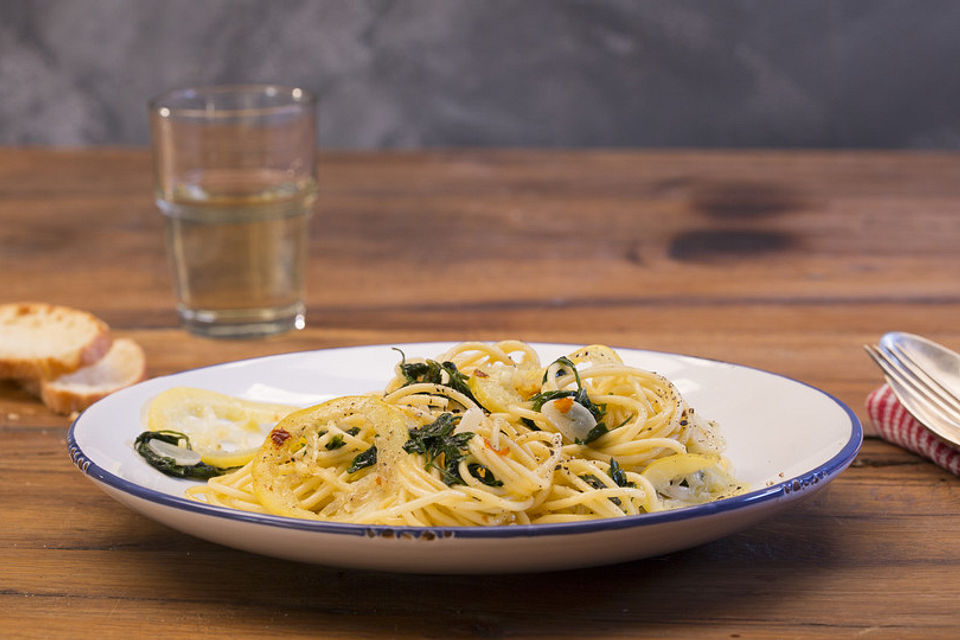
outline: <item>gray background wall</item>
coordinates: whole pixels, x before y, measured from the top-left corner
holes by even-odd
[[[906,147],[956,149],[960,142],[960,2],[944,0],[702,0],[593,0],[4,0],[0,6],[0,144],[144,144],[149,140],[144,101],[165,89],[190,84],[265,81],[300,85],[319,93],[321,146],[350,149],[485,146]]]

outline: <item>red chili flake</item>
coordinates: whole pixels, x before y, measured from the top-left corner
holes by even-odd
[[[482,370],[478,369],[476,370],[475,370],[474,374],[476,377],[487,378],[490,376],[485,372]]]
[[[574,403],[573,399],[569,397],[564,397],[558,399],[554,401],[554,405],[556,409],[565,414],[571,410]]]
[[[271,431],[270,438],[277,448],[281,447],[285,441],[292,437],[290,433],[280,427]]]

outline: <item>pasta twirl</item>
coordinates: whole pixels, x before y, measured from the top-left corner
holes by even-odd
[[[383,393],[344,397],[290,414],[275,426],[250,464],[187,490],[188,497],[211,504],[259,512],[326,521],[413,526],[468,526],[567,522],[645,513],[711,501],[744,491],[722,454],[724,443],[717,427],[690,408],[674,385],[661,375],[625,365],[615,351],[603,345],[590,345],[545,365],[530,345],[515,340],[493,343],[463,342],[435,359],[401,359]]]

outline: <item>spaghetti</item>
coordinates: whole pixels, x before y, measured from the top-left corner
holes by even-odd
[[[277,424],[252,460],[239,469],[187,490],[188,497],[208,504],[293,517],[328,521],[409,526],[460,526],[556,523],[638,514],[708,502],[744,491],[732,474],[717,426],[694,413],[671,382],[658,374],[625,365],[613,349],[600,345],[586,346],[543,367],[535,350],[525,343],[513,340],[494,343],[463,342],[434,360],[402,358],[383,393],[343,397],[290,414]]]

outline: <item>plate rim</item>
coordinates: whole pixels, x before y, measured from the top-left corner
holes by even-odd
[[[732,366],[780,378],[808,388],[830,400],[844,412],[850,422],[850,436],[838,452],[826,461],[804,473],[747,493],[707,503],[658,512],[574,522],[477,526],[426,526],[361,524],[302,519],[250,512],[193,501],[141,485],[109,471],[92,460],[82,449],[76,439],[77,426],[86,411],[80,413],[71,423],[66,438],[67,450],[75,466],[93,481],[120,492],[160,506],[233,521],[315,533],[382,538],[472,538],[495,539],[584,534],[638,527],[645,527],[719,515],[799,496],[827,481],[847,468],[859,452],[864,438],[861,421],[852,409],[833,395],[801,380],[760,368],[717,359],[665,351],[612,346],[614,350],[653,354]],[[364,348],[385,348],[427,345],[456,345],[458,341],[432,341],[365,344],[294,351],[206,365],[151,378],[129,388],[148,382],[208,369],[265,360]],[[573,343],[551,342],[527,342],[533,347],[582,347]]]

